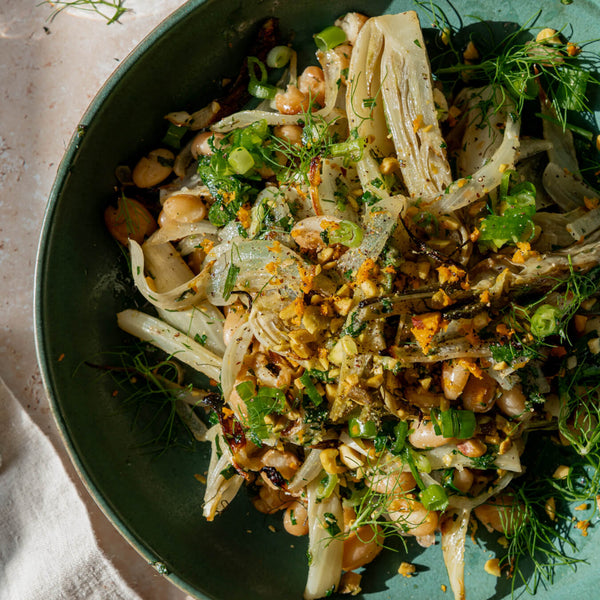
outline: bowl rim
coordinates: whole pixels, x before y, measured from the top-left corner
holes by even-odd
[[[95,503],[109,521],[148,564],[155,567],[157,571],[182,591],[199,600],[207,600],[212,597],[201,592],[173,573],[168,572],[161,561],[148,549],[143,541],[133,534],[113,509],[95,484],[76,451],[68,429],[63,411],[58,400],[59,392],[54,386],[46,351],[47,341],[43,325],[44,291],[46,283],[45,265],[48,259],[47,241],[53,228],[53,219],[60,201],[61,196],[69,177],[71,165],[78,151],[86,128],[93,122],[105,100],[112,94],[116,86],[135,64],[163,34],[203,5],[212,3],[216,0],[185,0],[183,4],[168,15],[151,30],[129,53],[103,83],[90,102],[78,122],[60,162],[48,197],[37,245],[34,275],[34,297],[33,307],[34,337],[37,363],[41,373],[42,383],[49,402],[52,416],[59,432],[62,443],[79,478]]]

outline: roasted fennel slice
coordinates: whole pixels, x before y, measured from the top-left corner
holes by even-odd
[[[357,127],[359,135],[373,138],[373,151],[380,157],[389,156],[390,149],[386,134],[389,129],[405,185],[411,197],[431,199],[440,194],[451,182],[452,178],[438,121],[430,67],[417,14],[413,11],[393,15],[386,15],[370,19],[362,29],[355,46],[350,66],[347,104],[350,127]]]

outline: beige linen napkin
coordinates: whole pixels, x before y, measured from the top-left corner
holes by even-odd
[[[0,600],[140,600],[139,596],[130,589],[97,545],[86,510],[53,447],[41,431],[31,420],[0,378]]]

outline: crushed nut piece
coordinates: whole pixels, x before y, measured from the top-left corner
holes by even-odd
[[[360,583],[361,581],[362,575],[358,573],[351,571],[343,573],[339,583],[338,592],[342,594],[358,595],[361,591]]]
[[[398,573],[403,576],[408,578],[412,577],[415,573],[416,569],[415,565],[406,562],[402,562],[399,567],[398,569]]]
[[[484,568],[487,573],[496,577],[500,577],[501,573],[499,563],[499,559],[493,558],[485,562]]]

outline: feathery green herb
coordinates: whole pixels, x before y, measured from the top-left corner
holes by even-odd
[[[124,6],[126,0],[44,0],[40,5],[48,5],[54,9],[48,19],[52,21],[63,11],[70,8],[96,13],[107,21],[107,24],[118,22],[121,16],[130,10]]]

